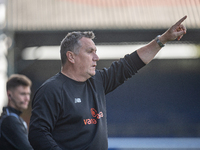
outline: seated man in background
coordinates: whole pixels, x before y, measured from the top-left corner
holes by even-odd
[[[7,82],[6,87],[7,89],[8,103],[7,107],[3,107],[3,111],[0,118],[0,149],[3,150],[33,150],[28,140],[28,132],[26,123],[20,116],[23,110],[26,110],[30,101],[31,87],[32,83],[30,79],[23,75],[15,74],[11,75]]]

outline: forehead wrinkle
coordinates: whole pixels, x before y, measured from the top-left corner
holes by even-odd
[[[78,41],[79,47],[79,49],[77,54],[79,54],[81,48],[82,48],[86,51],[90,51],[91,50],[96,52],[97,50],[97,48],[93,40],[89,38],[85,37],[83,37]]]

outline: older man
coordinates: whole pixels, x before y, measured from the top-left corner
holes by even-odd
[[[109,69],[96,70],[96,66],[99,59],[96,53],[97,49],[93,40],[94,36],[94,32],[73,32],[68,34],[61,43],[61,51],[62,70],[57,74],[48,80],[39,88],[34,97],[33,102],[33,109],[30,124],[29,138],[33,148],[38,150],[42,149],[61,150],[108,150],[107,134],[106,105],[105,95],[110,92],[123,83],[126,79],[130,78],[141,68],[150,62],[163,46],[166,42],[177,39],[180,40],[182,36],[186,33],[186,28],[181,23],[187,18],[185,16],[163,34],[155,39],[145,46],[119,60],[118,62],[113,62]]]

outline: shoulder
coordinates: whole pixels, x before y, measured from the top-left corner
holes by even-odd
[[[67,81],[65,77],[65,76],[60,73],[57,73],[57,74],[45,81],[42,85],[42,87],[52,87],[50,88],[62,86],[64,82],[65,83]]]
[[[2,128],[10,128],[16,125],[21,123],[19,119],[19,117],[12,115],[6,115],[2,117],[3,121],[2,119],[2,125],[1,123]]]
[[[57,74],[45,81],[37,90],[34,95],[33,100],[33,101],[35,105],[36,101],[38,102],[45,101],[43,102],[55,101],[57,102],[62,100],[62,94],[64,86],[64,84],[68,81],[66,77],[62,74],[61,73],[57,73]]]
[[[39,91],[43,93],[43,94],[49,91],[50,92],[55,91],[53,92],[60,91],[60,89],[62,89],[64,83],[67,82],[63,75],[61,73],[57,73],[57,74],[50,78],[45,81],[39,88],[36,93]]]

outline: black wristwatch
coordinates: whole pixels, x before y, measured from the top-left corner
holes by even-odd
[[[160,35],[158,35],[155,39],[155,40],[157,43],[161,48],[165,46],[164,43],[163,45],[159,39]]]

